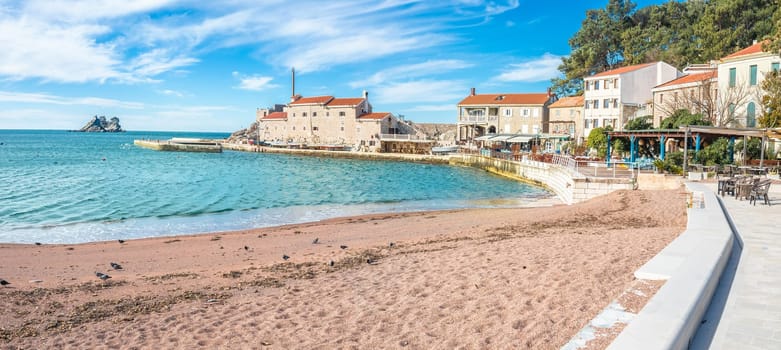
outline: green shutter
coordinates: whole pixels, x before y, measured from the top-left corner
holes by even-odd
[[[750,85],[753,86],[757,85],[757,66],[755,65],[751,65],[750,68]]]
[[[750,102],[747,107],[747,117],[746,126],[749,127],[754,127],[756,126],[755,111],[755,106],[754,102]]]
[[[779,71],[780,67],[778,66],[780,65],[779,62],[775,62],[771,64],[771,71]]]
[[[736,83],[736,68],[730,68],[729,71],[729,87],[735,87]]]

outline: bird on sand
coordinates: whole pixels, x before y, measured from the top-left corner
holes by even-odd
[[[100,272],[95,272],[95,275],[102,280],[107,280],[111,278],[112,277],[108,275]]]
[[[118,239],[118,243],[122,244],[125,243],[125,240],[121,239]]]
[[[312,244],[318,244],[319,242],[319,238],[315,238],[312,242]]]
[[[246,245],[245,244],[244,248],[247,252],[249,249],[250,248]]]
[[[346,245],[340,245],[340,248],[342,249],[346,249],[349,247]]]
[[[373,265],[378,263],[377,262],[377,261],[373,259],[370,258],[366,260],[367,264]]]
[[[5,286],[10,285],[11,283],[3,279],[0,279],[0,285]]]
[[[394,242],[390,242],[389,245],[390,248],[392,248],[396,245],[395,244]]]
[[[110,266],[115,270],[122,270],[123,268],[120,264],[112,262],[111,261]]]
[[[287,255],[283,255],[282,258],[287,261],[287,260],[291,258]]]
[[[336,263],[332,260],[330,260],[329,265],[329,266],[333,267],[335,264]]]

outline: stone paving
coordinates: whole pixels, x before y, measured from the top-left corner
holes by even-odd
[[[739,200],[729,195],[722,197],[722,201],[730,216],[738,234],[732,255],[709,308],[689,349],[781,349],[781,184],[777,181],[770,186],[770,206],[763,204],[761,199],[756,205],[750,204],[748,200]],[[707,186],[716,192],[717,183],[708,183]]]

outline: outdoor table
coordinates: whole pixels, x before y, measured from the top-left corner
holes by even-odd
[[[751,167],[749,166],[738,166],[738,169],[740,173],[746,175],[750,171]]]
[[[753,167],[755,168],[751,168],[750,170],[753,175],[767,175],[767,168],[763,167]]]

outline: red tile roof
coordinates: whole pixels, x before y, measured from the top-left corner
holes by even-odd
[[[374,113],[369,113],[358,116],[358,119],[367,120],[380,120],[391,114],[388,112],[376,112]]]
[[[549,106],[549,108],[556,108],[579,107],[584,107],[584,96],[580,96],[562,97],[557,101]]]
[[[290,103],[290,105],[307,104],[325,104],[335,98],[332,96],[316,96],[314,97],[302,97]]]
[[[747,55],[759,53],[763,52],[762,47],[764,42],[759,42],[757,43],[752,45],[748,47],[738,51],[734,53],[724,57],[723,59],[726,59],[738,57]]]
[[[548,93],[526,93],[524,94],[477,94],[468,96],[458,103],[458,105],[544,105],[549,99]]]
[[[285,112],[273,112],[262,118],[263,120],[272,119],[287,119],[287,113]]]
[[[657,88],[684,84],[703,81],[715,78],[717,78],[718,74],[717,70],[712,70],[714,71],[704,73],[690,74],[684,76],[670,81],[657,86],[655,87]]]
[[[359,104],[365,100],[362,98],[334,98],[334,99],[327,103],[327,105],[332,106],[355,106]]]
[[[613,75],[617,75],[630,72],[644,68],[655,64],[658,62],[650,62],[652,63],[647,63],[629,66],[619,68],[599,73],[586,78],[606,76]]]

